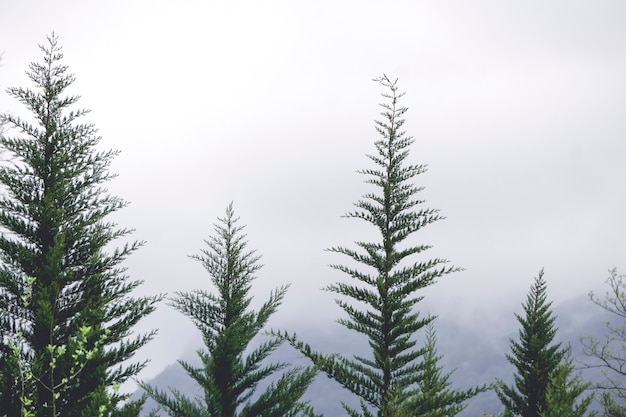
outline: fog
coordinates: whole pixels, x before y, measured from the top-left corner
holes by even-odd
[[[82,96],[80,106],[93,110],[87,118],[98,126],[104,147],[122,151],[110,169],[120,176],[108,185],[110,192],[131,202],[112,219],[136,230],[133,236],[147,244],[126,262],[131,278],[145,280],[138,294],[168,293],[209,286],[208,275],[187,256],[198,252],[230,200],[246,225],[251,248],[259,250],[264,265],[253,288],[258,303],[277,285],[292,283],[286,300],[270,324],[278,328],[332,330],[339,313],[331,295],[320,289],[344,277],[326,266],[343,260],[323,249],[336,245],[348,246],[375,233],[364,224],[340,218],[369,189],[355,171],[370,166],[365,154],[372,152],[381,90],[371,79],[383,73],[398,79],[408,111],[405,129],[416,139],[409,162],[429,164],[429,171],[416,179],[428,204],[447,218],[421,231],[414,242],[434,245],[429,255],[444,257],[465,270],[446,277],[425,292],[420,308],[466,330],[505,332],[539,269],[544,268],[552,299],[560,302],[600,289],[610,267],[624,268],[626,148],[626,53],[626,4],[618,1],[522,2],[460,1],[423,2],[319,1],[308,5],[294,2],[207,2],[111,1],[101,3],[29,1],[0,4],[0,51],[4,51],[0,73],[0,88],[31,85],[24,73],[29,63],[42,57],[37,47],[54,30],[64,48],[65,62],[77,78],[71,92]],[[137,327],[137,331],[159,328],[159,334],[138,356],[152,361],[141,377],[151,378],[189,350],[194,343],[193,325],[165,304]],[[0,94],[0,111],[22,114],[24,108],[5,94]]]

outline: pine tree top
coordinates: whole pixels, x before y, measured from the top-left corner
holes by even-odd
[[[567,354],[567,349],[561,347],[560,343],[553,342],[557,330],[554,326],[555,318],[551,309],[551,303],[547,301],[547,285],[544,279],[544,271],[540,270],[523,304],[524,315],[516,314],[517,319],[521,326],[517,340],[510,339],[511,353],[506,355],[507,360],[515,367],[514,386],[508,386],[501,381],[496,383],[496,392],[500,400],[505,407],[505,415],[518,415],[524,417],[539,417],[539,412],[546,407],[546,395],[551,376]]]

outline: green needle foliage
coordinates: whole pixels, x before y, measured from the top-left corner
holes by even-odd
[[[592,417],[597,416],[597,412],[589,412],[587,411],[593,399],[593,394],[587,395],[582,398],[579,397],[592,386],[591,384],[583,382],[579,374],[573,374],[574,370],[574,366],[572,360],[568,357],[562,361],[552,373],[550,379],[546,392],[546,407],[540,411],[540,417]]]
[[[137,403],[119,404],[128,397],[118,394],[114,388],[136,375],[146,364],[129,362],[137,350],[153,337],[152,333],[131,336],[133,325],[154,310],[158,297],[133,298],[129,295],[141,282],[128,280],[121,263],[140,246],[140,242],[128,243],[117,249],[109,250],[114,242],[127,236],[132,230],[121,229],[105,219],[126,204],[122,199],[108,195],[103,185],[114,176],[107,170],[116,152],[99,150],[99,139],[95,126],[78,122],[89,111],[72,109],[79,97],[65,94],[75,79],[61,62],[63,55],[54,33],[41,48],[44,62],[31,64],[27,73],[36,89],[9,88],[7,92],[25,106],[32,116],[31,121],[9,114],[0,115],[0,122],[19,134],[13,137],[0,135],[0,146],[7,161],[0,166],[0,229],[0,405],[9,417],[18,417],[22,398],[28,398],[33,413],[38,417],[62,417],[94,416],[88,410],[102,410],[103,405],[109,415],[129,415],[128,410],[139,408]],[[19,362],[8,346],[9,340],[21,340],[21,358],[27,361],[32,378],[27,385],[20,377]],[[91,353],[76,376],[76,354],[79,349]],[[90,329],[81,347],[72,341],[85,328]],[[23,296],[28,287],[27,277],[33,277],[31,298]]]
[[[472,388],[465,391],[451,389],[450,377],[452,372],[444,373],[443,368],[439,363],[442,358],[437,352],[436,344],[437,340],[433,325],[429,324],[426,330],[426,343],[422,366],[423,371],[420,379],[417,383],[419,388],[415,394],[403,407],[403,412],[398,415],[429,417],[451,417],[457,415],[466,408],[465,401],[482,392],[486,391],[488,387],[484,386]]]
[[[384,76],[376,80],[389,91],[382,96],[388,101],[381,104],[383,121],[376,121],[376,128],[381,137],[375,142],[376,154],[367,156],[376,166],[360,171],[377,191],[367,194],[355,204],[356,211],[347,213],[345,217],[363,220],[378,231],[380,240],[372,242],[356,242],[357,249],[334,247],[329,251],[343,255],[362,268],[338,264],[330,266],[350,276],[351,282],[339,282],[326,289],[338,295],[337,303],[348,317],[337,320],[340,324],[365,336],[371,348],[371,357],[354,356],[350,359],[341,355],[324,355],[314,351],[310,346],[299,341],[295,335],[277,333],[313,361],[316,366],[347,389],[360,397],[361,405],[359,410],[343,405],[350,416],[394,416],[408,404],[420,407],[418,399],[422,393],[419,385],[425,376],[422,362],[426,349],[416,347],[415,334],[435,318],[418,312],[413,308],[424,297],[415,293],[435,283],[438,278],[458,269],[446,266],[446,259],[423,259],[423,253],[431,246],[413,245],[407,241],[423,228],[441,218],[436,210],[422,207],[424,202],[414,197],[422,190],[414,184],[415,177],[426,171],[426,166],[406,164],[410,145],[415,141],[402,130],[406,108],[397,103],[402,96],[395,82]]]
[[[541,410],[547,410],[547,392],[551,377],[557,370],[567,353],[568,349],[561,349],[561,343],[553,343],[556,332],[554,325],[555,318],[551,310],[551,303],[547,301],[547,288],[542,269],[532,286],[523,307],[525,316],[514,314],[521,325],[519,332],[519,341],[511,340],[511,354],[506,355],[507,359],[516,369],[513,386],[509,386],[498,380],[494,389],[505,408],[505,416],[540,417]]]
[[[208,248],[193,258],[201,262],[211,276],[211,280],[217,290],[217,295],[201,290],[189,292],[179,292],[171,301],[175,308],[192,319],[197,328],[201,331],[206,348],[197,351],[202,363],[202,368],[183,361],[178,361],[204,391],[204,398],[190,399],[174,388],[170,388],[171,395],[146,384],[141,385],[147,392],[171,417],[255,417],[259,416],[270,417],[312,415],[312,409],[300,399],[317,373],[313,368],[288,368],[286,363],[266,363],[266,359],[283,341],[272,338],[246,354],[252,340],[265,326],[269,318],[278,309],[289,286],[283,286],[273,291],[267,301],[256,312],[249,308],[251,300],[249,294],[254,276],[261,266],[254,251],[247,251],[246,235],[242,233],[243,227],[237,226],[232,204],[226,209],[226,216],[215,225],[215,236],[206,241]],[[257,385],[286,370],[261,393],[257,393]]]

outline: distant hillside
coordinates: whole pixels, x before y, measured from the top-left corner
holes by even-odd
[[[464,388],[475,385],[490,384],[497,378],[511,383],[513,368],[506,360],[505,353],[509,353],[509,338],[516,338],[518,330],[517,323],[511,313],[511,317],[501,317],[507,332],[496,334],[494,329],[483,327],[472,328],[439,318],[434,322],[437,333],[439,354],[443,355],[442,363],[448,371],[454,371],[452,378],[455,387]],[[597,338],[603,338],[605,322],[613,318],[589,301],[587,297],[583,296],[553,306],[553,310],[557,317],[557,337],[562,343],[571,345],[574,358],[584,359],[580,342],[581,336],[592,335]],[[320,374],[307,392],[307,397],[315,407],[317,412],[332,417],[345,415],[340,405],[341,401],[351,404],[358,404],[354,396],[324,375]],[[319,331],[312,329],[299,329],[298,334],[313,346],[327,351],[346,352],[346,347],[353,346],[356,354],[360,347],[366,346],[358,336],[341,330],[340,326],[333,326],[337,333],[327,330]],[[173,363],[148,383],[161,388],[173,387],[191,396],[203,394],[177,363]],[[500,403],[493,392],[487,392],[476,397],[468,402],[468,407],[458,416],[463,417],[473,417],[480,416],[484,413],[492,414],[502,411]],[[288,346],[283,346],[276,353],[273,360],[284,361],[305,366],[309,364]],[[190,352],[185,359],[192,362],[196,361],[194,352]],[[145,416],[155,403],[149,402],[143,415]],[[587,371],[584,376],[591,379],[597,377]],[[519,304],[511,310],[520,311],[522,299]]]

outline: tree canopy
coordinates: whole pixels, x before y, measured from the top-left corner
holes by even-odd
[[[257,416],[272,417],[313,415],[312,408],[300,399],[317,373],[314,369],[293,367],[287,370],[289,364],[282,362],[267,363],[266,359],[278,348],[282,341],[276,338],[263,342],[257,348],[251,345],[253,340],[266,325],[270,317],[277,309],[285,296],[288,286],[283,286],[274,290],[267,301],[256,312],[250,308],[251,299],[250,292],[252,282],[261,266],[254,250],[247,250],[246,236],[235,215],[232,204],[227,207],[225,217],[218,219],[219,223],[215,225],[215,235],[205,241],[208,248],[192,258],[200,261],[209,274],[217,293],[200,290],[189,292],[178,292],[171,302],[176,309],[190,318],[201,332],[205,347],[197,352],[203,366],[197,367],[185,361],[178,361],[203,390],[204,398],[193,400],[174,388],[170,388],[171,395],[147,384],[141,384],[147,393],[172,417],[252,417]],[[279,375],[263,392],[257,392],[257,384]]]
[[[0,148],[10,160],[0,166],[0,229],[0,357],[0,399],[10,417],[19,415],[18,408],[26,396],[33,401],[28,407],[39,417],[62,415],[68,417],[81,416],[84,410],[104,408],[112,414],[123,413],[117,406],[128,397],[117,393],[112,389],[137,374],[146,364],[129,362],[137,350],[151,339],[155,333],[133,334],[132,330],[139,320],[153,311],[160,297],[134,297],[130,294],[142,282],[129,280],[121,263],[141,246],[142,242],[130,242],[111,250],[113,244],[132,233],[108,220],[109,215],[125,206],[126,202],[107,193],[103,185],[114,176],[107,170],[117,151],[99,149],[100,138],[94,125],[79,122],[89,111],[73,108],[80,97],[65,94],[75,78],[62,63],[63,55],[57,38],[53,33],[41,47],[43,61],[31,63],[27,73],[35,88],[9,87],[8,93],[26,107],[33,117],[30,121],[11,114],[1,114],[0,120],[8,129],[0,138]],[[76,363],[77,346],[73,343],[81,333],[81,329],[89,329],[83,348],[96,351],[82,367],[81,377],[70,378]],[[9,341],[20,344],[20,360],[11,356]],[[22,360],[33,377],[27,385],[24,380],[24,369],[17,366]],[[137,408],[136,404],[128,403],[121,407],[126,411]],[[29,297],[24,296],[28,287],[31,291]],[[16,130],[17,136],[8,136]]]
[[[383,120],[375,123],[380,138],[374,142],[376,153],[367,156],[375,165],[360,172],[377,191],[366,194],[345,217],[362,220],[377,230],[378,240],[370,242],[356,241],[357,250],[341,246],[331,247],[329,251],[346,257],[361,268],[334,263],[331,267],[347,275],[351,280],[330,285],[326,290],[340,296],[335,300],[346,316],[337,321],[347,329],[365,336],[371,349],[370,357],[357,356],[347,357],[340,354],[322,355],[292,335],[281,333],[283,337],[313,361],[315,365],[333,379],[360,398],[360,411],[343,404],[350,416],[368,416],[391,417],[410,404],[415,408],[417,399],[423,394],[419,385],[425,377],[423,361],[427,348],[416,348],[416,334],[434,320],[433,316],[416,310],[416,305],[423,297],[418,291],[435,283],[437,279],[459,269],[445,264],[449,261],[439,258],[427,259],[424,254],[431,246],[413,244],[410,238],[428,225],[441,219],[438,210],[424,207],[425,202],[415,197],[423,189],[415,184],[415,178],[426,171],[426,166],[409,164],[409,147],[415,141],[402,130],[405,120],[403,116],[409,110],[398,103],[404,94],[398,91],[397,82],[383,76],[375,80],[388,91],[382,95],[387,100],[381,104]]]
[[[547,285],[541,269],[533,284],[523,305],[524,315],[515,314],[520,326],[519,335],[517,340],[510,339],[511,353],[506,355],[507,359],[515,368],[514,385],[507,385],[502,381],[498,381],[496,385],[496,392],[505,409],[505,416],[540,417],[541,410],[545,410],[547,406],[547,392],[551,377],[566,356],[567,350],[553,340],[557,330],[554,325],[555,318],[551,309],[551,302],[547,302]]]

